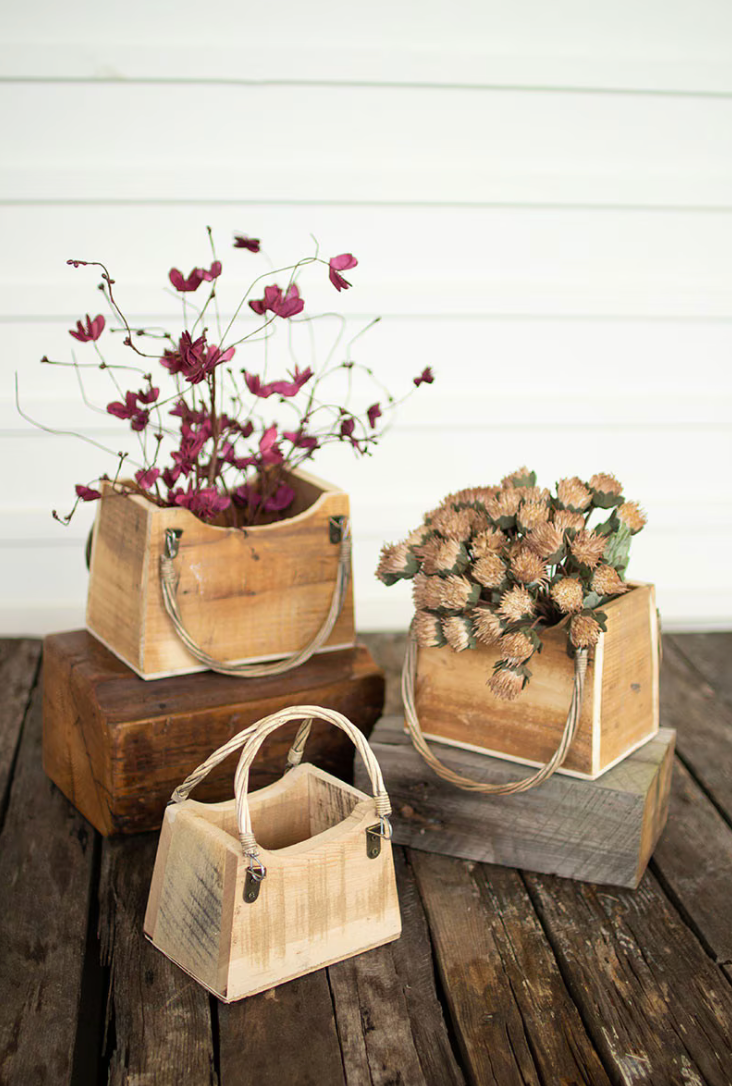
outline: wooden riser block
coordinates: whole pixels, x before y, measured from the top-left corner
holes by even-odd
[[[654,738],[596,781],[586,781],[556,774],[537,788],[513,795],[483,795],[463,791],[435,776],[404,734],[402,717],[383,718],[372,732],[370,742],[380,764],[393,807],[394,842],[417,849],[592,882],[636,888],[666,822],[676,731],[662,727]],[[526,770],[512,762],[467,751],[440,746],[440,757],[451,769],[483,782],[504,783],[529,775]],[[364,788],[365,777],[356,764],[356,787]]]
[[[44,643],[44,766],[46,773],[102,835],[140,832],[159,828],[171,791],[227,739],[262,717],[294,704],[314,704],[340,711],[368,735],[384,706],[384,676],[364,646],[318,655],[290,673],[266,679],[238,679],[207,672],[144,682],[85,630],[47,636]],[[339,777],[351,779],[354,746],[337,728],[316,721],[307,744],[306,759]],[[253,789],[280,778],[297,724],[278,729],[265,743],[252,770]],[[212,771],[194,793],[197,800],[216,801],[232,798],[236,755]]]

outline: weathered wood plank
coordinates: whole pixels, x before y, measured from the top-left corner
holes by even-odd
[[[567,991],[518,873],[410,850],[408,854],[427,912],[446,995],[471,1082],[477,1086],[558,1083],[604,1084],[608,1080]]]
[[[144,682],[85,630],[47,636],[44,647],[47,680],[44,726],[44,764],[49,775],[81,812],[104,834],[143,832],[159,827],[172,790],[219,746],[260,718],[297,703],[324,706],[340,711],[368,735],[381,710],[384,696],[384,677],[364,646],[318,655],[284,675],[265,678],[235,678],[208,672]],[[352,743],[340,730],[317,720],[307,746],[307,759],[339,776],[350,777],[354,754]],[[258,787],[282,776],[285,757],[298,726],[294,721],[266,741],[252,772],[252,787]],[[221,800],[233,796],[234,757],[214,769],[196,792],[197,800]]]
[[[732,775],[729,768],[732,764],[732,709],[716,696],[712,687],[700,682],[698,674],[673,643],[666,644],[661,675],[661,712],[664,725],[677,730],[677,751],[698,781],[724,812],[728,821],[732,824]]]
[[[220,1086],[345,1086],[344,1072],[334,1018],[332,1001],[326,971],[321,970],[240,1002],[219,1006]]]
[[[549,876],[529,875],[524,876],[569,988],[613,1081],[633,1086],[637,1084],[685,1086],[729,1086],[732,1063],[732,987],[664,897],[653,875],[649,872],[635,892],[579,884]]]
[[[403,715],[403,704],[401,694],[400,677],[406,650],[406,633],[379,633],[363,634],[359,633],[359,641],[363,642],[372,654],[378,666],[384,671],[387,678],[386,685],[386,699],[383,710],[384,715]]]
[[[596,781],[587,781],[556,774],[536,789],[512,795],[482,795],[463,791],[433,775],[404,734],[401,718],[385,718],[377,724],[370,741],[382,770],[395,813],[394,838],[398,843],[433,852],[604,883],[633,886],[638,883],[665,822],[673,757],[673,732],[663,728],[652,740]],[[475,752],[440,746],[440,756],[446,765],[469,778],[495,783],[519,779],[528,772],[514,763]],[[360,788],[368,787],[363,768],[357,762],[354,776]]]
[[[732,632],[711,632],[668,636],[664,640],[664,644],[672,644],[693,666],[715,692],[732,709]]]
[[[0,1026],[0,1081],[6,1086],[23,1086],[38,1082],[64,1086],[71,1078],[93,867],[93,832],[44,775],[41,763],[41,691],[36,687],[23,729],[0,845]]]
[[[405,862],[403,850],[395,849],[395,857],[403,925],[402,938],[390,945],[343,962],[328,969],[346,1077],[347,1086],[389,1086],[397,1081],[416,1086],[460,1086],[464,1081],[454,1057],[436,991],[428,929],[413,874]]]
[[[110,1057],[109,1086],[178,1086],[184,1079],[187,1086],[216,1086],[209,996],[201,987],[150,945],[141,933],[157,844],[157,835],[145,835],[133,839],[103,841],[100,886],[100,936],[103,958],[112,968],[108,1013],[113,1018],[115,1045]]]
[[[729,904],[732,900],[732,830],[699,787],[681,762],[677,760],[674,770],[668,823],[655,852],[653,861],[664,886],[701,936],[710,953],[720,962],[732,962],[732,915]]]
[[[0,689],[2,696],[0,703],[0,814],[5,808],[11,770],[31,691],[36,680],[41,649],[40,641],[27,639],[0,641]]]

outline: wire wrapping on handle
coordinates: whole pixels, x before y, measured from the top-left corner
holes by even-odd
[[[241,753],[235,774],[234,783],[238,831],[244,854],[255,862],[258,856],[258,847],[252,828],[248,802],[249,769],[264,740],[279,727],[295,720],[303,720],[288,756],[288,769],[293,763],[291,759],[300,757],[313,720],[320,719],[341,729],[352,741],[365,763],[371,784],[377,816],[387,821],[391,806],[378,762],[364,734],[342,714],[327,708],[306,705],[287,708],[264,718],[240,732],[211,755],[176,788],[171,797],[170,804],[180,804],[188,798],[192,790],[210,771],[230,754],[241,748]]]
[[[464,790],[488,794],[512,794],[526,791],[537,786],[552,776],[565,760],[575,736],[580,720],[588,658],[587,649],[576,649],[572,697],[564,730],[557,749],[551,759],[535,773],[525,779],[499,784],[494,784],[473,780],[452,770],[442,763],[429,747],[422,732],[416,709],[414,690],[418,647],[412,630],[410,630],[402,675],[402,691],[407,727],[414,745],[423,758],[440,777]]]
[[[177,547],[166,531],[166,548],[160,557],[160,580],[164,606],[182,643],[195,658],[217,673],[237,677],[265,677],[279,675],[295,668],[309,660],[325,643],[331,635],[344,604],[351,576],[351,540],[350,521],[344,517],[341,527],[341,536],[336,581],[328,613],[322,626],[311,640],[304,648],[289,656],[271,663],[259,664],[229,664],[214,657],[201,648],[184,626],[177,598],[178,577],[173,560],[177,551]]]

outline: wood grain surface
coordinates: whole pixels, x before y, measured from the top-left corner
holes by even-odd
[[[220,1004],[144,940],[141,927],[158,835],[101,840],[41,773],[38,693],[24,712],[36,679],[32,653],[19,673],[14,710],[0,705],[0,768],[9,784],[7,812],[0,842],[0,1076],[3,1085],[112,1083],[116,1086],[241,1086],[324,1086],[515,1083],[640,1086],[729,1086],[732,1061],[732,972],[728,939],[730,823],[726,815],[725,697],[694,659],[723,661],[732,654],[732,635],[667,637],[662,675],[663,723],[678,727],[682,759],[676,758],[668,826],[638,890],[583,883],[394,847],[404,933],[397,942],[229,1006]],[[387,665],[390,704],[398,708],[399,638],[386,636],[380,661]],[[0,670],[18,650],[17,643],[0,643]],[[378,658],[383,640],[372,634],[367,641]],[[439,819],[433,811],[423,826],[426,835]]]

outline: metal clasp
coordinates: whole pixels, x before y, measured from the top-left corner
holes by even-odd
[[[377,858],[380,854],[381,850],[381,839],[391,840],[393,833],[391,822],[384,816],[380,816],[379,823],[367,828],[367,857],[371,859]]]
[[[343,538],[343,529],[345,517],[341,515],[337,515],[329,517],[329,537],[331,544],[336,544],[341,542]]]
[[[177,555],[179,550],[180,540],[184,530],[176,528],[169,528],[165,530],[165,555],[170,559],[174,559]]]
[[[266,869],[258,858],[252,855],[248,856],[249,865],[246,874],[243,898],[245,903],[252,903],[256,901],[259,895],[260,886],[266,875]]]

